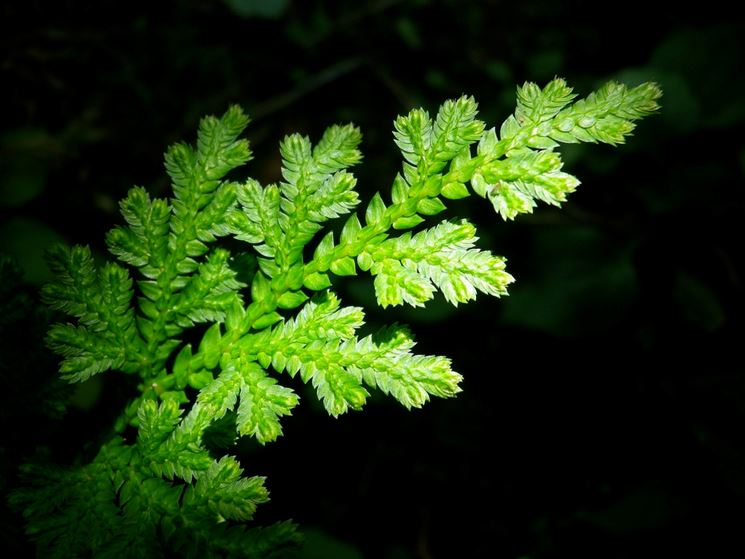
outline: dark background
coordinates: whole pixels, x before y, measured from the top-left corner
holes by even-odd
[[[254,118],[247,133],[256,155],[246,171],[264,183],[279,179],[278,140],[296,130],[317,139],[328,124],[352,121],[363,128],[365,161],[356,171],[365,200],[379,188],[386,194],[401,161],[391,137],[392,119],[418,105],[435,112],[441,101],[468,92],[480,102],[482,120],[497,126],[514,108],[515,84],[564,76],[583,96],[610,78],[633,84],[652,79],[663,86],[662,114],[642,121],[635,136],[619,148],[591,145],[562,148],[567,170],[583,180],[580,189],[562,209],[545,208],[506,224],[479,197],[451,203],[448,215],[466,216],[478,225],[483,246],[505,256],[516,282],[505,300],[483,298],[454,310],[438,299],[423,310],[377,310],[368,276],[338,283],[337,289],[347,303],[365,305],[372,325],[399,321],[411,324],[422,352],[447,354],[464,377],[460,396],[410,413],[386,398],[374,398],[363,411],[334,420],[323,414],[310,392],[294,384],[307,398],[285,425],[285,437],[265,448],[246,441],[238,454],[248,473],[267,475],[273,501],[259,510],[259,523],[292,517],[310,532],[306,557],[421,559],[461,557],[549,558],[724,557],[745,556],[745,380],[740,356],[743,328],[742,221],[745,208],[744,74],[745,29],[722,3],[708,2],[688,11],[647,2],[607,3],[545,1],[363,0],[352,2],[230,0],[207,2],[123,2],[5,2],[0,9],[2,128],[0,134],[0,250],[16,255],[29,284],[1,290],[22,298],[16,324],[5,319],[2,337],[2,489],[13,485],[18,463],[42,452],[65,463],[93,453],[129,390],[115,375],[105,375],[74,393],[66,414],[44,402],[54,391],[55,359],[40,348],[47,317],[33,308],[38,286],[49,277],[40,255],[53,240],[89,244],[103,256],[105,231],[121,221],[116,204],[135,183],[158,195],[168,194],[161,153],[174,140],[194,140],[199,117],[239,102]],[[29,554],[17,517],[4,510],[0,537],[15,554]]]

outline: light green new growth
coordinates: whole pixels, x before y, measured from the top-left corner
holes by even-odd
[[[378,389],[409,408],[422,406],[431,396],[450,397],[458,393],[460,378],[446,357],[417,355],[410,330],[397,325],[361,338],[357,332],[364,323],[363,309],[344,305],[331,289],[331,277],[370,273],[379,305],[423,305],[439,291],[453,306],[476,298],[478,292],[501,297],[513,279],[505,270],[505,259],[477,247],[476,228],[466,220],[442,221],[413,233],[409,231],[445,209],[445,201],[468,197],[471,190],[490,201],[504,220],[532,210],[539,200],[558,206],[580,182],[562,170],[558,142],[622,143],[638,119],[657,110],[660,91],[653,83],[632,88],[611,82],[579,102],[563,80],[555,79],[542,89],[530,82],[517,89],[517,110],[496,131],[477,119],[476,100],[466,96],[444,103],[433,119],[420,108],[396,119],[394,137],[406,160],[390,191],[378,192],[361,211],[350,167],[360,162],[361,131],[351,125],[330,127],[316,144],[296,133],[281,141],[282,182],[264,186],[252,179],[238,183],[223,177],[252,158],[247,142],[239,138],[249,118],[234,106],[220,118],[208,117],[201,121],[196,147],[178,143],[166,152],[166,168],[174,186],[172,199],[152,199],[143,188],[133,188],[120,205],[127,224],[110,230],[106,243],[125,267],[109,262],[97,271],[88,247],[56,247],[49,256],[58,280],[42,291],[49,305],[76,318],[77,324],[55,324],[49,332],[49,345],[62,356],[61,373],[75,383],[112,368],[139,377],[140,395],[131,402],[116,425],[121,434],[105,445],[91,464],[63,472],[28,468],[38,488],[16,494],[44,556],[156,557],[168,548],[188,557],[225,556],[262,557],[296,541],[294,527],[286,522],[265,528],[244,526],[268,497],[263,478],[243,476],[235,457],[213,458],[202,440],[209,427],[230,413],[235,419],[236,433],[267,444],[282,434],[281,420],[300,402],[296,392],[280,383],[283,373],[312,384],[328,413],[335,416],[363,406],[371,390]],[[245,242],[247,251],[255,255],[255,267],[245,255],[232,255],[214,243],[226,235]],[[347,215],[341,234],[322,233],[328,221]],[[201,342],[195,346],[181,340],[191,327],[201,328]],[[136,440],[124,440],[127,424],[138,428]],[[310,242],[316,242],[311,259],[303,257]],[[192,402],[188,390],[198,391]]]

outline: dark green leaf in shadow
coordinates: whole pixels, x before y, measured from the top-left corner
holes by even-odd
[[[362,559],[362,554],[352,546],[337,539],[319,530],[311,529],[302,530],[305,541],[306,542],[296,557],[300,559]]]
[[[654,71],[662,74],[659,81],[665,90],[665,108],[662,114],[668,113],[669,103],[676,104],[675,95],[679,93],[667,89],[668,85],[663,79],[665,74],[677,75],[689,85],[693,95],[700,104],[706,108],[706,115],[704,124],[708,127],[726,127],[745,120],[745,105],[742,101],[742,92],[745,87],[745,75],[742,71],[742,53],[745,49],[745,37],[740,26],[723,24],[701,29],[684,29],[673,32],[659,45],[650,62],[650,66]]]
[[[39,151],[44,149],[49,140],[47,133],[40,129],[17,129],[5,133],[0,140],[0,207],[19,207],[32,200],[42,193],[46,184],[48,171],[47,162]]]
[[[52,279],[51,273],[45,262],[44,253],[47,248],[55,243],[65,241],[61,235],[46,225],[34,219],[20,218],[13,218],[0,226],[0,252],[5,252],[15,257],[19,265],[24,272],[24,277],[30,284],[39,285]]]
[[[653,486],[636,488],[615,503],[604,510],[593,512],[580,512],[579,517],[608,532],[617,534],[657,529],[671,523],[676,516],[684,512],[684,508],[675,498],[664,491]]]
[[[527,69],[528,75],[531,81],[547,81],[562,73],[564,62],[564,55],[560,50],[554,49],[549,49],[534,54],[527,59]]]
[[[594,229],[583,225],[537,230],[534,248],[531,256],[532,266],[531,272],[511,270],[520,279],[511,287],[509,297],[503,298],[503,319],[506,323],[548,332],[560,337],[583,335],[607,329],[623,318],[636,292],[636,278],[631,262],[631,247],[613,241]]]
[[[224,0],[227,5],[232,12],[241,17],[248,18],[255,17],[267,19],[278,19],[284,14],[289,4],[289,0]]]
[[[74,389],[70,397],[69,406],[80,409],[85,411],[93,409],[100,399],[103,389],[103,380],[101,376],[93,376],[85,381],[74,385]]]
[[[676,276],[673,288],[673,295],[680,313],[685,320],[696,328],[709,332],[713,332],[723,325],[725,317],[721,304],[712,289],[696,278],[684,272],[679,272]]]
[[[399,36],[410,50],[419,50],[422,46],[422,39],[418,28],[410,18],[406,17],[402,17],[397,19],[395,24],[396,30]]]

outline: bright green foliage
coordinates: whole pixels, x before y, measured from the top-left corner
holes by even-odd
[[[87,247],[75,247],[71,249],[58,246],[49,252],[49,264],[58,277],[58,283],[45,286],[42,295],[47,304],[78,319],[79,327],[68,324],[55,324],[48,334],[49,345],[64,357],[60,370],[65,378],[73,382],[79,382],[105,370],[114,368],[127,372],[136,372],[140,366],[139,359],[142,343],[135,326],[135,313],[131,306],[132,282],[126,269],[110,262],[101,270],[96,270],[90,251]]]
[[[282,182],[265,186],[250,178],[240,183],[224,180],[225,175],[251,158],[247,142],[238,138],[249,120],[237,106],[220,118],[208,117],[201,122],[196,148],[179,143],[166,152],[166,169],[173,182],[173,198],[152,200],[143,188],[134,188],[120,205],[126,223],[107,235],[109,249],[128,269],[111,262],[96,270],[89,249],[56,247],[49,256],[58,281],[44,288],[45,301],[78,321],[51,327],[49,345],[62,356],[61,373],[73,383],[110,369],[140,375],[139,393],[122,413],[115,429],[137,428],[136,440],[113,437],[90,464],[64,471],[28,466],[32,486],[15,496],[45,557],[146,557],[174,553],[191,557],[268,557],[297,540],[292,524],[247,528],[258,505],[269,500],[262,477],[245,477],[229,449],[235,437],[223,437],[226,446],[216,459],[204,443],[210,426],[235,424],[235,436],[251,436],[264,445],[282,434],[281,421],[300,403],[297,393],[283,383],[311,383],[327,412],[335,417],[364,405],[371,390],[378,389],[409,408],[422,406],[431,396],[450,397],[458,393],[460,378],[446,357],[415,354],[412,334],[404,326],[389,326],[370,336],[357,335],[365,320],[361,308],[347,306],[331,291],[332,277],[370,273],[379,305],[423,305],[439,291],[453,306],[475,299],[478,293],[503,296],[513,279],[505,270],[505,259],[478,248],[475,226],[465,220],[442,221],[408,232],[445,209],[444,199],[467,198],[470,189],[489,200],[505,220],[532,210],[538,200],[558,206],[580,182],[563,170],[557,142],[622,142],[636,120],[657,109],[658,88],[650,83],[631,89],[612,82],[580,102],[562,80],[556,79],[542,89],[530,82],[518,89],[518,108],[497,131],[477,119],[477,104],[471,96],[445,102],[433,119],[421,108],[396,119],[394,138],[406,159],[389,192],[377,192],[361,212],[351,167],[361,161],[361,132],[352,125],[330,127],[314,146],[308,138],[293,134],[281,141]],[[245,242],[246,253],[233,255],[215,243],[224,235]],[[339,235],[323,230],[327,221],[346,216]],[[195,344],[183,342],[186,329],[196,329],[202,340]]]
[[[354,307],[340,307],[340,300],[330,293],[312,299],[295,318],[273,328],[270,334],[259,336],[244,345],[242,350],[248,354],[256,352],[259,362],[270,363],[275,370],[287,371],[292,377],[299,373],[304,382],[311,381],[326,409],[334,417],[351,409],[358,409],[365,403],[368,393],[363,384],[389,393],[407,407],[421,407],[431,394],[443,397],[451,396],[459,391],[460,375],[452,371],[449,360],[443,357],[416,356],[410,352],[414,344],[408,331],[397,326],[375,335],[360,339],[354,334],[364,321],[362,309]]]
[[[555,79],[542,89],[532,82],[517,88],[517,110],[503,122],[498,135],[494,129],[487,131],[479,142],[476,166],[465,156],[462,164],[464,168],[476,170],[470,177],[473,190],[482,197],[487,197],[504,219],[512,219],[519,213],[532,212],[537,200],[558,206],[580,184],[576,178],[562,171],[562,161],[554,150],[560,143],[599,142],[615,145],[623,143],[636,126],[633,122],[659,109],[656,101],[662,94],[656,84],[646,83],[632,89],[615,82],[610,82],[586,98],[570,104],[576,96],[562,79]]]
[[[446,300],[455,305],[476,298],[477,290],[497,297],[506,293],[506,286],[514,279],[504,271],[504,259],[473,247],[476,240],[475,227],[465,220],[457,224],[445,221],[432,228],[413,235],[407,232],[399,237],[388,239],[362,257],[365,267],[370,263],[370,272],[376,276],[375,287],[378,300],[383,306],[400,304],[404,302],[414,306],[421,306],[432,297],[436,287],[442,292]]]

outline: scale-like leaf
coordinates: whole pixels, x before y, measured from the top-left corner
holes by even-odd
[[[475,298],[477,290],[495,296],[503,295],[513,278],[504,271],[504,259],[473,247],[476,240],[475,229],[469,222],[461,221],[460,223],[444,222],[432,228],[413,235],[409,233],[385,241],[369,252],[373,263],[369,272],[375,276],[376,295],[381,306],[397,305],[405,302],[414,306],[420,306],[432,297],[436,286],[448,301],[455,305]]]

